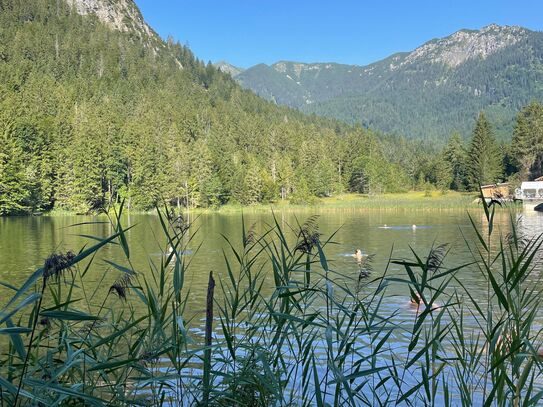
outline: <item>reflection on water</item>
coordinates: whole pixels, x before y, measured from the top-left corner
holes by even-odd
[[[344,274],[354,276],[359,274],[364,257],[372,255],[372,277],[379,277],[383,273],[390,256],[394,258],[413,258],[411,249],[424,256],[434,245],[447,243],[449,251],[446,265],[457,265],[466,263],[470,257],[468,245],[475,245],[476,239],[465,211],[413,211],[409,212],[339,210],[321,212],[318,220],[319,228],[324,237],[337,232],[332,240],[337,244],[327,245],[326,252],[332,268]],[[114,232],[110,225],[103,223],[70,227],[77,223],[106,220],[104,218],[73,216],[0,218],[0,280],[18,287],[52,252],[75,250],[93,243],[87,236],[104,237]],[[227,247],[223,234],[235,243],[241,242],[241,214],[203,214],[196,219],[192,227],[200,229],[185,255],[191,259],[190,268],[185,282],[191,289],[189,308],[197,313],[204,308],[203,299],[209,271],[213,270],[219,279],[225,275],[223,252]],[[132,263],[139,273],[150,273],[149,261],[159,262],[161,254],[168,250],[156,215],[131,215],[124,218],[125,226],[137,225],[128,234]],[[105,259],[124,264],[124,255],[118,246],[109,245],[103,248],[95,262],[92,274],[87,277],[90,285],[105,284],[113,281],[119,276],[118,271],[107,265]],[[513,214],[519,221],[519,229],[531,237],[543,230],[543,214],[533,211]],[[478,271],[469,268],[461,271],[461,277],[465,284],[473,288],[473,295],[486,290],[486,283]],[[309,212],[284,212],[276,214],[279,223],[285,230],[315,213]],[[245,214],[246,225],[254,225],[256,232],[261,232],[274,221],[271,214]],[[402,286],[392,287],[390,309],[404,307],[409,300],[409,294]],[[509,212],[501,211],[496,214],[496,226],[504,237],[509,233]],[[481,211],[471,211],[476,223],[481,223],[484,215]],[[391,274],[402,272],[399,266],[392,265],[389,270]],[[273,283],[270,275],[270,284],[265,290],[272,291]],[[359,248],[362,257],[352,256]],[[6,292],[7,288],[0,287],[0,294]]]
[[[389,264],[389,259],[412,259],[415,252],[424,258],[433,247],[446,243],[448,252],[445,266],[456,266],[470,262],[479,243],[465,211],[369,212],[347,210],[322,212],[318,221],[320,231],[325,238],[335,233],[332,244],[325,246],[330,268],[341,275],[350,277],[359,282],[359,289],[371,294],[376,288],[375,278],[382,276],[388,265],[388,275],[404,277],[404,271],[399,265]],[[104,222],[72,227],[75,223],[103,221],[105,219],[86,217],[42,217],[38,218],[0,218],[0,280],[18,287],[53,252],[76,250],[94,241],[89,236],[103,237],[115,232],[111,226]],[[183,255],[192,261],[184,283],[191,291],[187,310],[195,319],[188,330],[195,337],[203,337],[203,312],[208,273],[211,269],[218,280],[226,277],[223,250],[227,251],[228,245],[222,235],[226,236],[235,244],[241,242],[241,214],[207,214],[196,218],[193,227],[199,231]],[[161,233],[161,228],[157,217],[152,215],[138,215],[124,218],[125,226],[137,225],[126,234],[131,250],[131,262],[138,273],[148,275],[153,272],[148,262],[159,263],[170,249]],[[125,259],[120,246],[108,245],[100,252],[91,271],[87,277],[87,289],[97,294],[90,296],[93,303],[99,304],[107,293],[110,285],[120,274],[104,260],[125,264]],[[385,303],[380,308],[381,315],[394,315],[394,322],[413,322],[417,314],[418,305],[412,301],[406,286],[397,283],[389,286]],[[461,270],[458,276],[473,298],[484,304],[486,299],[487,282],[477,268],[472,266]],[[518,222],[519,231],[528,238],[543,232],[543,214],[527,211],[513,213],[511,217]],[[386,343],[394,354],[403,354],[411,337],[404,331],[398,328],[391,335]],[[277,213],[277,221],[286,231],[314,213],[309,212]],[[257,234],[263,232],[273,221],[272,214],[245,214],[246,225],[253,225]],[[510,212],[500,211],[496,214],[495,223],[497,235],[506,236],[510,233]],[[262,294],[271,294],[274,288],[273,276],[269,275]],[[472,218],[476,224],[481,224],[484,216],[481,211],[472,211]],[[9,288],[0,287],[0,305],[9,297]],[[464,326],[468,328],[476,323],[467,312]],[[326,351],[324,344],[315,343],[315,353]],[[421,377],[406,377],[406,384],[416,383]],[[379,364],[385,367],[388,355],[384,355]],[[165,359],[160,364],[160,369],[169,369]],[[217,340],[222,338],[219,328],[215,333]],[[443,323],[450,324],[445,315]],[[442,306],[436,302],[432,306]]]

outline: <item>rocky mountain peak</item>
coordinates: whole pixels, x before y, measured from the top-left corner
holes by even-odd
[[[500,26],[496,24],[491,24],[479,30],[460,30],[447,37],[430,41],[419,47],[409,54],[399,66],[424,60],[433,63],[441,63],[451,67],[455,67],[463,63],[469,59],[476,58],[486,59],[490,55],[502,49],[513,45],[521,40],[529,32],[526,29],[515,26]]]
[[[66,0],[69,5],[78,13],[82,15],[87,15],[92,14],[96,15],[98,19],[113,29],[125,32],[135,32],[141,35],[150,37],[155,35],[153,31],[145,21],[138,8],[133,0]]]
[[[244,69],[242,68],[237,67],[225,61],[219,61],[214,64],[215,67],[222,72],[229,74],[233,77],[237,76],[238,75],[244,71]]]

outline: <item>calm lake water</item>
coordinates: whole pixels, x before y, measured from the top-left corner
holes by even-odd
[[[325,252],[332,269],[344,275],[357,276],[360,268],[352,255],[357,248],[366,254],[375,254],[371,278],[382,276],[389,259],[414,259],[411,248],[424,258],[433,246],[446,243],[450,249],[444,265],[454,267],[474,260],[469,249],[476,250],[477,239],[465,210],[399,211],[367,211],[342,209],[342,210],[279,212],[274,215],[285,231],[317,213],[319,229],[325,238],[337,231],[333,240],[337,243],[326,247]],[[19,287],[52,252],[78,251],[82,246],[96,243],[87,236],[105,237],[115,232],[109,224],[71,226],[79,223],[106,221],[105,217],[60,216],[44,217],[0,218],[0,281]],[[217,281],[227,276],[222,250],[229,251],[224,235],[240,248],[241,244],[241,214],[203,214],[193,221],[193,230],[199,229],[186,254],[191,262],[185,280],[185,287],[190,289],[187,317],[194,317],[189,328],[194,335],[203,338],[205,296],[209,272],[213,271]],[[166,249],[166,240],[162,234],[158,216],[149,214],[124,217],[124,226],[136,225],[127,233],[131,254],[131,261],[137,272],[150,277],[152,272],[151,263],[159,264]],[[103,301],[113,281],[122,274],[107,264],[105,259],[127,266],[124,254],[119,246],[107,245],[100,251],[91,270],[85,278],[86,300],[97,306]],[[510,233],[510,215],[517,222],[523,235],[530,237],[543,232],[543,214],[530,210],[523,211],[517,208],[512,213],[506,210],[496,212],[496,236]],[[381,308],[381,315],[394,315],[397,323],[413,322],[414,310],[409,302],[410,296],[405,284],[393,283],[388,290],[386,301]],[[461,270],[459,276],[474,298],[485,304],[487,282],[474,266]],[[244,217],[248,229],[253,224],[257,234],[263,232],[274,221],[271,213],[246,213]],[[389,337],[390,346],[400,353],[407,346],[408,340],[400,333]],[[481,210],[469,210],[476,224],[481,227],[484,215]],[[10,296],[10,289],[0,286],[0,306],[5,304]],[[405,272],[399,266],[391,265],[388,274],[405,278]],[[271,272],[263,291],[271,295],[274,285]],[[468,316],[464,326],[475,328],[475,321],[470,321]],[[370,283],[362,288],[368,292],[376,288]],[[220,288],[216,293],[220,302]],[[215,335],[221,336],[218,327]]]
[[[465,210],[427,211],[368,211],[342,210],[282,212],[275,215],[285,229],[317,213],[319,227],[325,238],[337,230],[334,240],[337,244],[327,246],[326,253],[333,269],[342,273],[356,275],[358,268],[352,254],[357,247],[367,254],[375,254],[373,277],[377,277],[383,273],[391,252],[393,258],[413,258],[410,247],[422,256],[427,255],[432,245],[448,243],[450,251],[445,264],[454,266],[468,262],[471,255],[464,239],[475,248],[475,236]],[[108,224],[69,226],[83,222],[106,221],[106,217],[59,216],[55,217],[22,217],[0,218],[0,281],[19,286],[51,253],[70,250],[77,251],[85,245],[92,245],[94,241],[81,235],[104,237],[114,232]],[[185,285],[190,287],[189,311],[197,315],[203,310],[205,293],[209,271],[213,270],[218,280],[226,273],[222,251],[228,247],[223,235],[236,244],[241,242],[241,213],[223,214],[202,214],[192,224],[199,230],[189,248],[197,253],[187,251],[191,262]],[[128,234],[132,263],[139,273],[151,273],[148,261],[159,262],[166,246],[157,215],[127,215],[124,220],[125,226],[136,225]],[[99,301],[107,292],[108,287],[121,273],[106,264],[105,259],[127,265],[119,246],[108,245],[99,252],[91,273],[86,279],[88,288],[96,289],[95,301]],[[543,214],[532,211],[516,211],[514,217],[528,236],[543,232]],[[468,268],[461,272],[462,281],[473,290],[472,295],[476,296],[486,290],[486,284],[478,271]],[[271,213],[245,213],[245,222],[248,228],[254,224],[257,232],[263,231],[273,220]],[[402,308],[409,300],[409,293],[401,286],[393,287],[389,306],[393,309]],[[509,232],[509,212],[503,211],[496,214],[496,224],[503,236]],[[9,290],[0,286],[0,303],[5,303]],[[482,222],[483,211],[471,210],[476,223]],[[404,276],[403,271],[397,266],[392,266],[389,272]],[[269,291],[274,286],[270,275]]]

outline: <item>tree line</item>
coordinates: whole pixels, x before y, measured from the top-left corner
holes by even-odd
[[[510,182],[512,186],[518,185],[521,181],[532,180],[543,175],[543,105],[536,100],[521,109],[516,116],[511,142],[497,142],[492,126],[483,112],[479,113],[471,139],[467,143],[463,143],[459,135],[455,133],[434,161],[434,167],[433,176],[427,177],[427,181],[433,183],[437,188],[445,190],[449,189],[461,191],[477,191],[480,185],[502,182]]]

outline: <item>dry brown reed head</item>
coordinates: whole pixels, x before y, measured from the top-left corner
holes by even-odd
[[[156,364],[159,360],[159,358],[155,351],[149,350],[145,350],[140,357],[140,364],[143,366],[147,366],[151,364]]]
[[[117,279],[112,285],[109,290],[110,294],[112,292],[118,295],[118,297],[124,300],[126,300],[126,296],[127,290],[130,285],[131,281],[130,275],[126,275],[121,278]]]
[[[300,228],[298,235],[298,242],[295,248],[296,251],[300,251],[307,254],[311,253],[314,247],[320,242],[320,238],[321,234],[318,230],[318,225],[317,223],[318,215],[314,215],[309,218]]]
[[[73,259],[75,258],[75,254],[70,251],[64,254],[58,253],[52,254],[45,262],[43,268],[43,277],[45,282],[52,277],[58,278],[63,271],[71,268]]]
[[[247,232],[244,239],[244,243],[243,241],[245,247],[252,245],[256,242],[256,230],[255,232],[256,227],[256,223],[253,223],[252,225]]]
[[[178,233],[181,235],[185,235],[185,233],[189,230],[190,226],[190,222],[184,218],[185,217],[181,214],[178,216],[176,216],[172,213],[168,212],[167,217],[171,227]]]
[[[438,271],[441,267],[445,256],[447,251],[448,244],[442,244],[432,249],[429,254],[427,260],[427,265],[428,271],[434,272]]]

